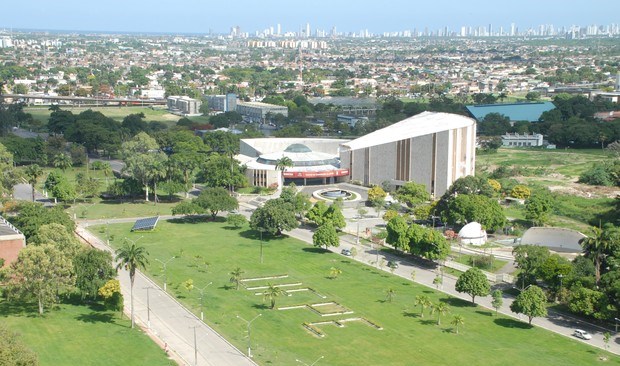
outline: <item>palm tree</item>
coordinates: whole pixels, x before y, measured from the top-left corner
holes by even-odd
[[[426,295],[417,295],[415,298],[414,305],[416,306],[420,306],[421,310],[420,315],[423,319],[425,309],[431,305],[431,301],[429,297]]]
[[[334,279],[338,277],[341,273],[342,275],[342,270],[338,268],[334,267],[331,267],[330,272],[330,278]]]
[[[130,289],[131,309],[131,326],[133,329],[135,324],[134,315],[133,287],[135,278],[135,273],[138,268],[144,268],[148,263],[148,253],[145,248],[141,246],[137,246],[135,242],[129,243],[125,241],[124,245],[116,251],[116,255],[115,260],[118,261],[116,269],[124,268],[129,271],[130,281],[131,285]]]
[[[32,164],[27,167],[25,171],[25,175],[27,176],[27,180],[28,182],[32,187],[32,200],[34,203],[35,199],[35,185],[36,187],[38,177],[42,175],[43,174],[43,170],[41,168],[38,164]]]
[[[280,170],[282,175],[282,187],[284,184],[284,173],[286,169],[294,166],[294,164],[291,158],[286,156],[284,156],[276,161],[276,170]]]
[[[431,315],[435,313],[437,313],[438,316],[437,325],[440,325],[440,317],[445,314],[449,313],[449,306],[446,302],[439,301],[438,303],[434,304],[431,305]]]
[[[53,160],[53,165],[57,168],[61,169],[64,173],[64,171],[72,166],[72,160],[70,156],[64,153],[60,153],[55,156]]]
[[[241,277],[244,272],[240,267],[236,267],[232,272],[230,272],[231,277],[229,281],[232,283],[235,283],[236,287],[236,290],[239,290],[241,279]]]
[[[610,230],[594,227],[592,227],[592,236],[581,239],[580,242],[583,248],[585,256],[593,260],[595,267],[595,276],[597,287],[599,283],[601,275],[601,265],[612,246],[614,241],[615,241]]]
[[[285,293],[284,292],[281,288],[269,283],[268,286],[267,290],[263,293],[263,298],[264,302],[266,300],[270,302],[270,309],[274,309],[275,307],[276,302],[276,298],[281,295]]]
[[[391,288],[389,288],[386,292],[386,301],[391,303],[393,299],[395,296],[395,291]]]
[[[460,333],[459,332],[459,326],[463,326],[464,324],[464,319],[462,315],[456,314],[453,318],[451,322],[451,325],[455,326],[456,330],[456,334]]]

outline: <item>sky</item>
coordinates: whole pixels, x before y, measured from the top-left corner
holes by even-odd
[[[309,22],[312,32],[317,28],[329,31],[335,26],[338,32],[358,32],[365,29],[372,33],[419,29],[435,30],[447,26],[453,31],[459,31],[462,26],[487,26],[492,23],[495,30],[502,26],[507,30],[513,22],[522,30],[542,24],[552,24],[557,27],[575,25],[606,25],[620,22],[620,0],[573,1],[561,0],[518,0],[514,1],[452,0],[421,1],[417,0],[360,0],[354,1],[324,0],[298,1],[264,0],[176,0],[106,0],[102,1],[80,0],[19,0],[3,4],[0,28],[87,31],[186,33],[228,33],[233,26],[239,26],[243,32],[261,31],[279,23],[283,31],[298,31]]]

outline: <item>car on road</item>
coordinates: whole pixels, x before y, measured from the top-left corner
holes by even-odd
[[[587,332],[583,330],[577,329],[575,329],[573,335],[574,336],[581,339],[588,340],[592,339],[592,336]]]
[[[352,254],[351,255],[351,250],[346,248],[341,250],[341,254],[347,256],[351,256]]]
[[[399,266],[397,262],[393,261],[388,261],[387,263],[387,267],[394,269],[398,268]]]

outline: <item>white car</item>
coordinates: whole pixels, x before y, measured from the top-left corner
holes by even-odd
[[[577,329],[575,330],[574,331],[573,336],[586,340],[588,340],[592,339],[592,336],[587,332],[583,330]]]

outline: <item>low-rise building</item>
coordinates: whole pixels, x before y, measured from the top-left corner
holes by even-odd
[[[288,108],[284,106],[270,104],[259,102],[237,102],[237,112],[248,119],[252,122],[264,122],[267,118],[268,114],[273,115],[281,114],[286,117],[288,117]]]
[[[514,133],[508,133],[502,136],[502,146],[507,147],[536,147],[543,146],[543,135],[536,133],[530,135],[526,133],[522,134]]]
[[[237,107],[237,95],[233,93],[230,93],[225,95],[206,95],[205,98],[208,104],[210,110],[226,112],[229,111],[236,111]]]
[[[183,115],[200,115],[199,108],[200,110],[201,101],[196,99],[190,98],[186,96],[169,96],[167,99],[167,104],[168,110],[172,113]]]
[[[4,260],[4,266],[8,266],[13,262],[17,260],[18,255],[21,249],[25,247],[25,236],[16,228],[10,223],[0,216],[0,258]]]

